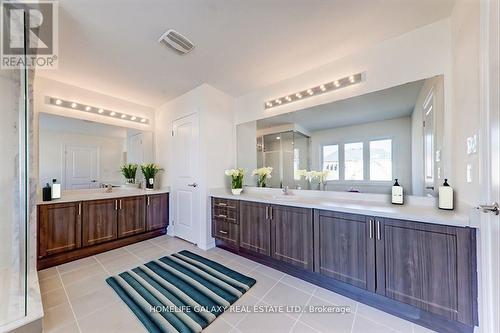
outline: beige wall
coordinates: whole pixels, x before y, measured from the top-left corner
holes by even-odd
[[[452,110],[452,123],[446,126],[452,126],[453,148],[453,176],[450,181],[456,190],[458,204],[465,207],[477,205],[480,197],[479,179],[479,167],[478,154],[467,155],[466,138],[479,133],[480,119],[480,112],[479,91],[480,87],[479,74],[480,22],[479,1],[463,0],[458,0],[452,13],[451,20],[453,90]],[[472,165],[472,182],[468,183],[466,179],[467,164]]]

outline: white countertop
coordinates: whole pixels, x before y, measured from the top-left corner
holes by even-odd
[[[353,198],[349,198],[349,194],[341,193],[337,195],[334,193],[325,193],[322,197],[321,193],[314,193],[318,196],[314,196],[310,194],[303,196],[296,193],[301,191],[291,191],[292,194],[285,196],[280,190],[270,189],[265,189],[260,191],[253,189],[245,189],[241,195],[232,195],[229,190],[216,189],[211,191],[210,195],[214,197],[228,199],[267,203],[272,204],[325,210],[382,217],[437,224],[466,227],[471,227],[469,215],[455,211],[439,210],[434,204],[434,199],[428,200],[425,198],[413,198],[414,203],[409,203],[400,206],[391,204],[386,196],[367,194],[362,195],[356,194],[352,194]],[[356,197],[366,197],[366,200],[360,199],[352,199]]]
[[[37,204],[38,205],[61,203],[83,201],[105,199],[110,199],[124,197],[169,193],[170,188],[166,188],[150,190],[138,189],[113,188],[111,192],[107,192],[107,189],[93,189],[73,190],[63,191],[60,199],[56,199],[51,201],[42,201],[41,196],[38,197]]]

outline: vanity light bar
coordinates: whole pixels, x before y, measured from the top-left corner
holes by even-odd
[[[356,84],[362,81],[362,73],[358,73],[326,83],[291,94],[278,98],[266,101],[264,105],[265,109],[268,109],[286,104],[310,97],[346,87],[351,85]]]
[[[142,117],[134,115],[123,113],[89,105],[72,101],[65,100],[53,97],[48,97],[48,103],[57,106],[85,112],[90,113],[97,114],[101,116],[105,116],[133,122],[145,124],[149,124],[149,119]]]

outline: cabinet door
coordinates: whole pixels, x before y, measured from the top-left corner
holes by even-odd
[[[271,242],[272,256],[277,259],[297,266],[312,271],[313,267],[313,237],[312,210],[310,209],[273,205],[271,208]]]
[[[105,200],[96,200],[83,202],[83,215],[82,238],[82,242],[84,246],[92,245],[112,240],[117,238],[117,222],[118,200],[112,199],[107,199]]]
[[[167,194],[149,195],[146,198],[146,227],[147,231],[163,228],[167,228],[169,221],[169,197],[168,192]]]
[[[315,271],[322,275],[336,279],[370,291],[375,291],[375,260],[373,230],[373,219],[364,216],[326,211],[319,210],[315,210],[314,226],[315,244]]]
[[[264,204],[242,201],[240,204],[240,247],[262,254],[270,255],[270,229],[271,223],[268,217],[268,212],[269,206]]]
[[[139,233],[145,232],[145,200],[144,196],[139,196],[135,197],[128,197],[119,199],[118,208],[118,238],[130,236]]]
[[[475,299],[475,254],[475,235],[472,228],[460,228],[390,219],[377,219],[376,237],[377,259],[377,293],[439,315],[470,325],[474,323],[473,299]]]
[[[73,250],[81,247],[81,205],[78,201],[77,203],[67,203],[40,205],[38,208],[38,240],[39,244],[38,253],[39,258],[62,252]]]

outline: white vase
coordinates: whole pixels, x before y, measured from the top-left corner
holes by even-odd
[[[237,189],[231,189],[233,195],[240,195],[243,189],[241,188]]]

